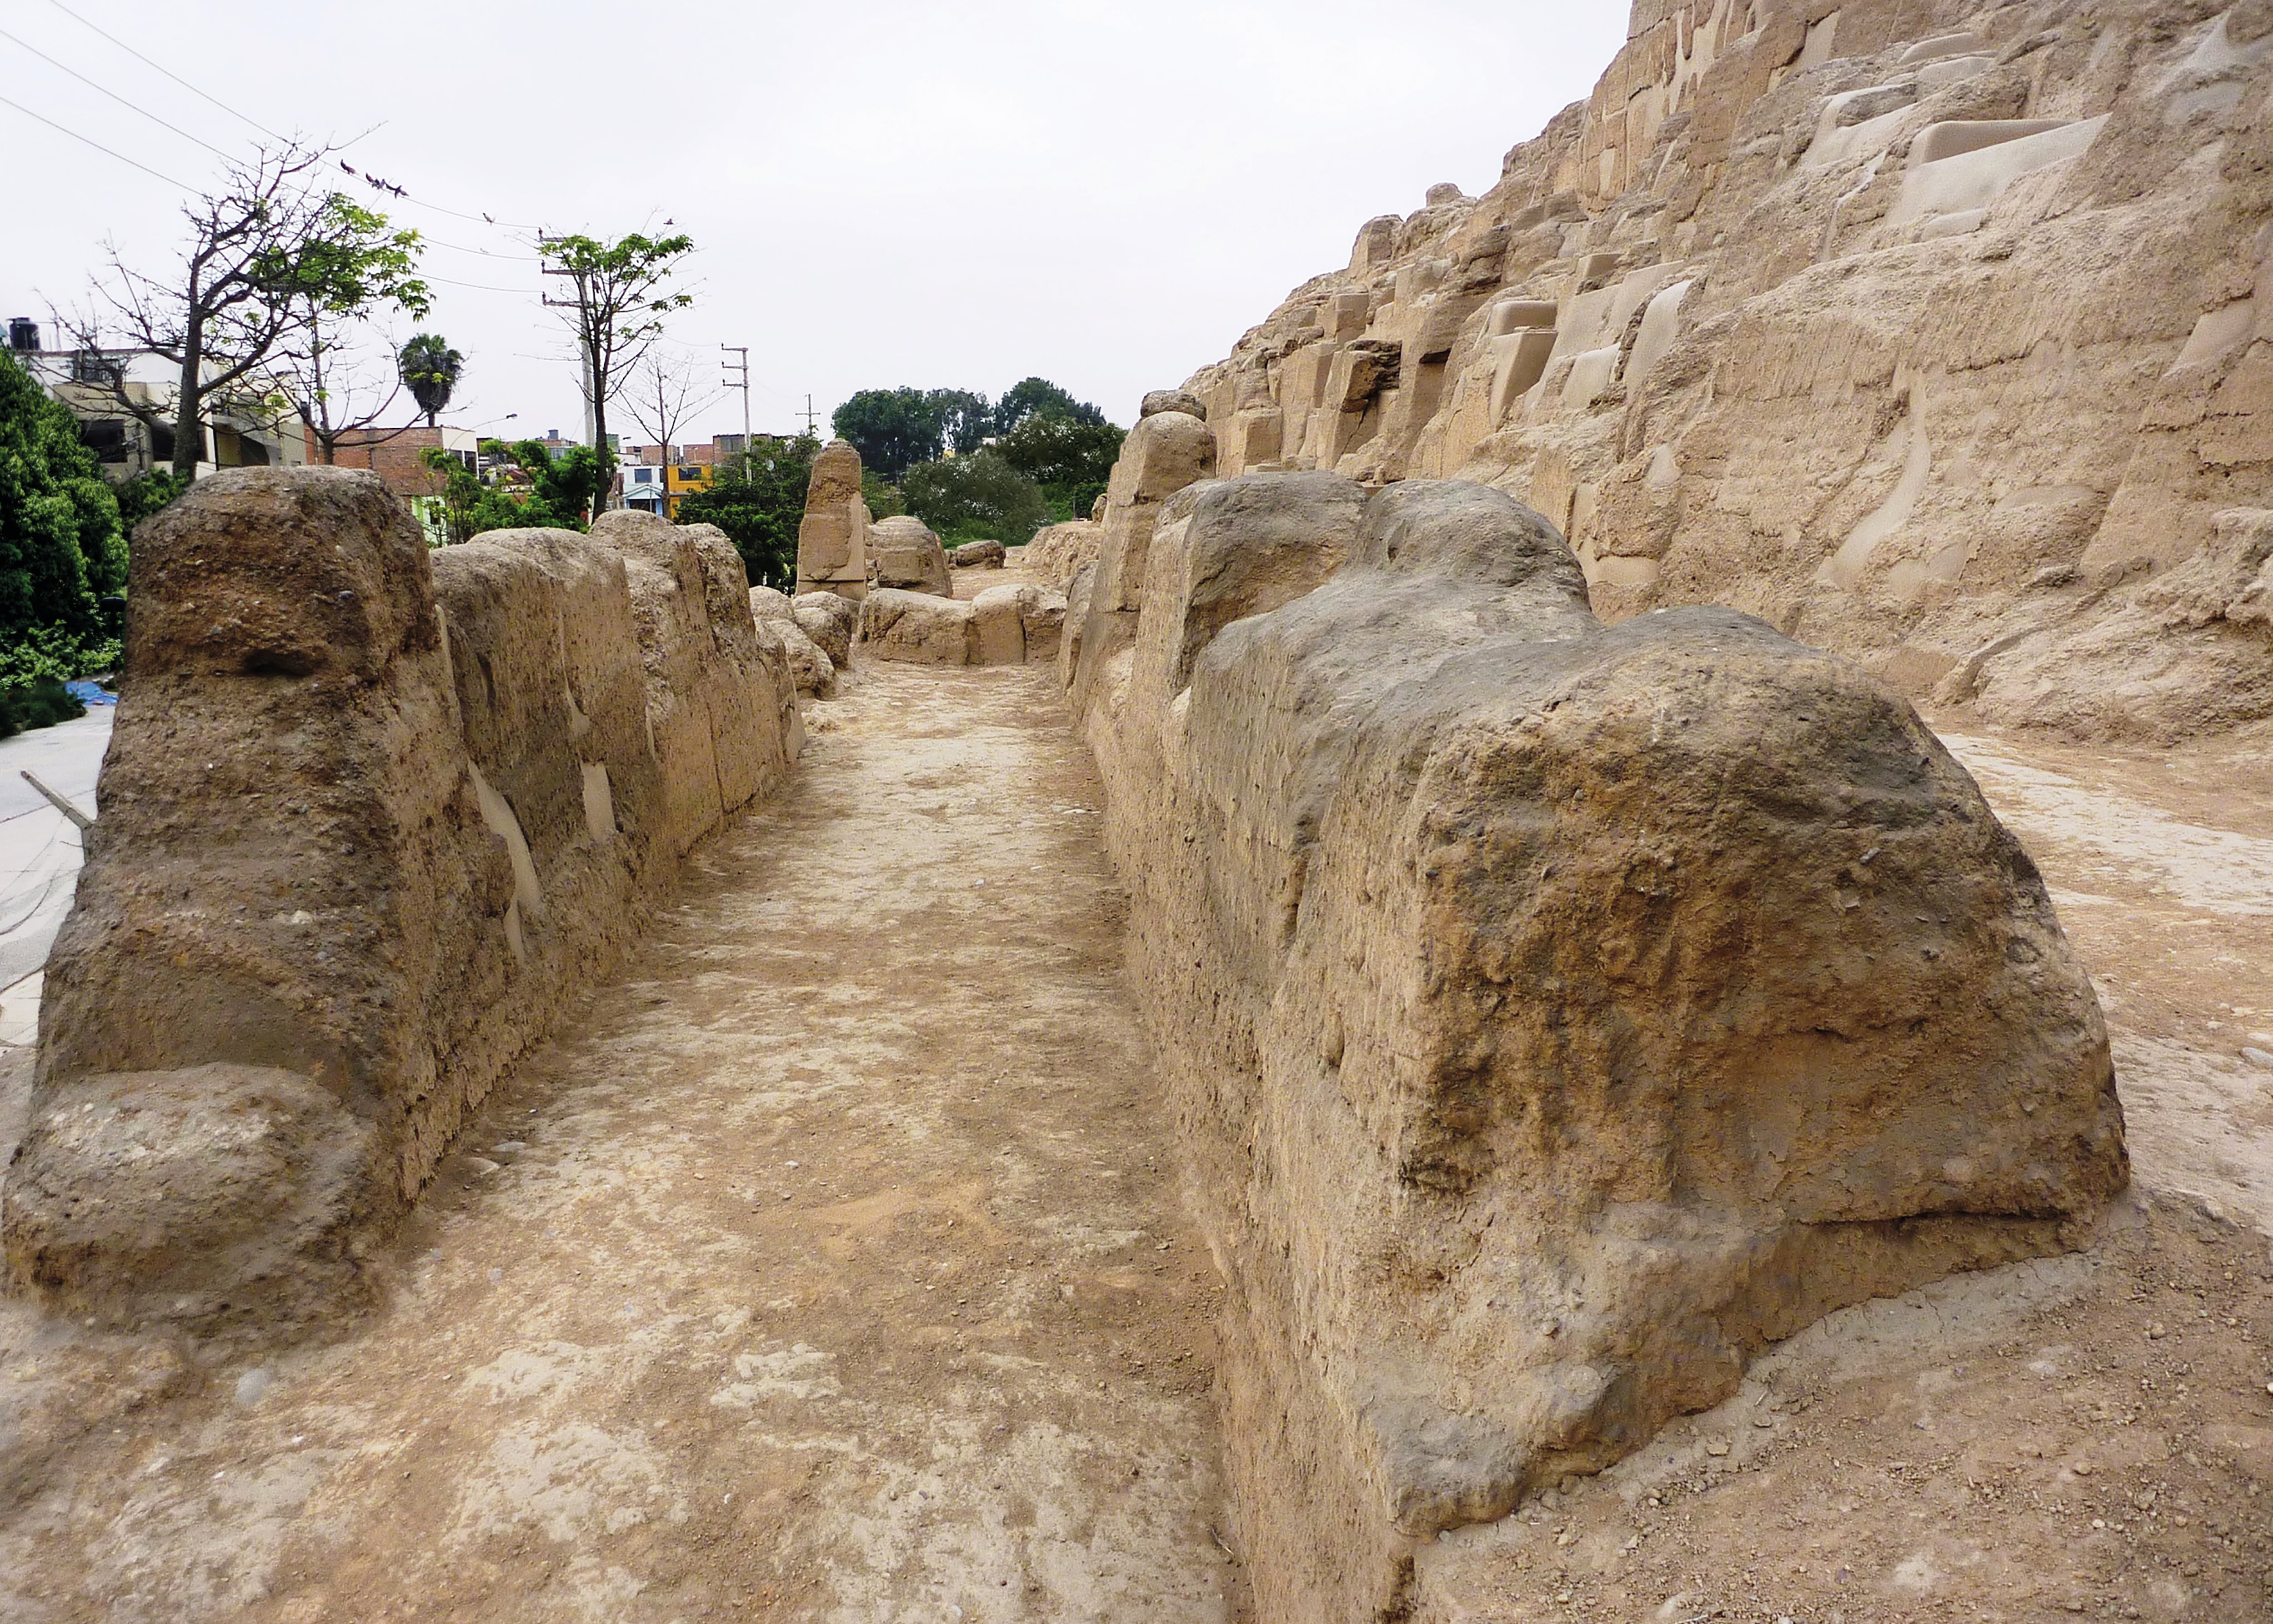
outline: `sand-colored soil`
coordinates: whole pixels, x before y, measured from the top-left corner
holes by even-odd
[[[1209,1352],[1216,1274],[1182,1211],[1175,1150],[1119,976],[1120,896],[1096,842],[1096,780],[1069,738],[1047,671],[877,666],[812,716],[814,742],[787,795],[701,852],[659,936],[491,1104],[406,1237],[386,1307],[325,1345],[294,1350],[103,1337],[0,1304],[0,1619],[23,1620],[1236,1620],[1245,1596],[1217,1474]],[[1421,1553],[1417,1617],[1437,1620],[2273,1619],[2273,1074],[2239,1055],[2273,1028],[2273,776],[2262,755],[2072,753],[1959,728],[1952,742],[2037,859],[2110,1008],[2140,1181],[2088,1254],[1975,1276],[1840,1314],[1770,1354],[1735,1401],[1677,1425],[1624,1466]],[[0,1153],[16,1128],[0,1086]]]
[[[0,1325],[0,1619],[66,1620],[999,1620],[1236,1618],[1242,1588],[1224,1549],[1208,1382],[1214,1271],[1182,1215],[1170,1141],[1118,973],[1118,896],[1094,835],[1096,790],[1042,673],[879,668],[849,698],[815,710],[805,765],[786,797],[704,849],[643,960],[497,1096],[423,1207],[388,1307],[331,1345],[296,1352],[141,1345],[40,1326],[12,1303]]]

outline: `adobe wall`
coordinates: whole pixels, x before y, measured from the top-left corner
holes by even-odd
[[[318,469],[230,472],[205,482],[137,532],[125,685],[75,906],[48,966],[33,1115],[0,1211],[10,1285],[75,1314],[219,1320],[313,1313],[356,1291],[366,1259],[433,1171],[469,1109],[619,956],[672,886],[684,853],[788,773],[801,739],[786,663],[756,639],[741,561],[724,539],[644,515],[611,515],[589,537],[557,530],[500,531],[435,554],[374,475]]]
[[[1632,1452],[1671,1417],[1719,1402],[1758,1350],[1835,1307],[1961,1269],[2065,1248],[2127,1177],[2121,1123],[2100,1011],[2029,859],[1912,709],[1857,667],[1729,609],[1680,609],[1607,625],[1589,609],[1581,563],[1550,524],[1506,495],[1474,484],[1412,480],[1376,491],[1323,471],[1171,483],[1167,468],[1206,427],[1147,418],[1125,447],[1099,562],[1076,581],[1061,673],[1106,784],[1106,838],[1131,897],[1129,966],[1174,1094],[1214,1254],[1227,1274],[1219,1387],[1244,1558],[1264,1620],[1405,1617],[1417,1544],[1446,1529],[1504,1516],[1530,1490]]]
[[[1347,267],[1305,282],[1220,362],[1190,379],[1221,444],[1216,473],[1320,468],[1371,482],[1456,475],[1512,492],[1566,530],[1605,617],[1702,602],[1742,608],[1812,643],[1850,654],[1906,693],[2072,737],[2164,740],[2273,720],[2273,575],[2248,538],[2268,521],[2273,443],[2262,379],[2272,364],[2273,5],[2202,1],[1647,0],[1594,92],[1506,155],[1499,182],[1479,199],[1433,187],[1424,208],[1367,222]]]

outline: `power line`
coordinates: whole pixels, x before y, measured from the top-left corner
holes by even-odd
[[[49,0],[50,4],[118,48],[188,90],[274,139],[282,141],[289,139],[261,124],[196,86],[62,4],[62,0]]]
[[[404,195],[400,197],[398,200],[466,221],[485,224],[499,229],[537,229],[518,222],[502,222],[484,214],[469,214]],[[529,256],[508,256],[517,258]]]
[[[541,263],[538,256],[499,252],[447,242],[421,234],[421,244],[485,258],[530,263]]]
[[[81,25],[162,75],[252,128],[280,142],[289,142],[289,139],[251,118],[179,76],[91,21],[58,0],[49,0],[51,5]],[[513,222],[501,222],[490,216],[477,214],[469,214],[402,195],[400,200],[469,222],[477,222],[503,229],[535,229]]]
[[[0,102],[64,134],[184,192],[191,192],[194,189],[92,139],[4,96],[0,96]]]
[[[8,31],[0,28],[0,37],[7,40],[122,106],[169,131],[205,148],[227,161],[232,161],[232,154],[163,119],[111,91]]]
[[[47,117],[5,96],[0,96],[0,104],[4,104],[78,141],[185,192],[193,188]],[[486,251],[439,242],[428,238],[424,240],[435,245],[483,257],[536,263],[536,256],[491,253]],[[525,294],[526,289],[505,288],[484,284],[474,284],[429,274],[425,279],[452,286],[479,290]],[[14,39],[4,30],[0,30],[0,36]],[[199,140],[199,145],[208,145]]]
[[[525,296],[527,289],[523,288],[508,288],[485,284],[474,284],[433,275],[424,275],[422,280],[438,282],[454,287],[480,290],[514,294]]]

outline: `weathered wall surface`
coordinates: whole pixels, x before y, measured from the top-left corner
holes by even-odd
[[[1607,626],[1590,611],[1580,562],[1540,516],[1485,486],[1414,479],[1378,490],[1311,472],[1197,482],[1164,492],[1141,544],[1109,514],[1090,604],[1068,622],[1069,692],[1106,782],[1106,838],[1132,894],[1129,963],[1175,1091],[1218,1257],[1230,1274],[1221,1380],[1248,1568],[1268,1620],[1402,1617],[1417,1540],[1508,1512],[1526,1489],[1635,1449],[1670,1417],[1725,1397],[1754,1353],[1835,1306],[1979,1264],[2061,1248],[2126,1179],[2122,1130],[2100,1011],[2029,861],[1911,708],[1855,666],[1725,608],[1678,609]],[[1157,464],[1139,427],[1114,490]]]
[[[370,475],[313,469],[230,472],[206,482],[138,533],[125,688],[75,906],[48,967],[34,1114],[0,1213],[10,1282],[72,1312],[200,1320],[310,1312],[355,1287],[362,1258],[427,1180],[466,1111],[630,941],[694,843],[787,772],[801,737],[786,662],[757,641],[742,566],[730,544],[643,515],[611,517],[590,538],[557,530],[495,532],[431,558],[417,530]]]
[[[816,455],[809,477],[805,512],[800,522],[796,591],[827,590],[857,600],[866,593],[869,576],[868,534],[871,516],[861,497],[861,464],[857,450],[842,440],[833,440]]]
[[[1517,493],[1567,530],[1600,613],[1615,619],[1674,604],[1717,603],[1754,612],[1792,636],[1853,655],[1905,691],[2074,736],[2161,738],[2273,719],[2273,579],[2255,543],[2273,507],[2273,4],[2168,0],[1993,4],[1959,0],[1636,0],[1628,43],[1592,94],[1507,155],[1499,184],[1478,199],[1437,186],[1417,214],[1367,222],[1347,267],[1303,284],[1222,362],[1189,380],[1220,440],[1217,473],[1317,468],[1376,481],[1456,474]]]
[[[1066,606],[1062,595],[1027,582],[988,587],[967,601],[893,588],[878,588],[863,603],[860,646],[869,658],[902,662],[953,665],[994,665],[1055,661]]]
[[[1039,530],[1022,551],[1020,567],[1055,589],[1064,591],[1081,568],[1094,563],[1101,540],[1101,524],[1086,519],[1060,523]]]
[[[924,592],[943,597],[952,596],[948,553],[939,536],[914,515],[897,515],[877,521],[868,529],[866,544],[874,585]]]

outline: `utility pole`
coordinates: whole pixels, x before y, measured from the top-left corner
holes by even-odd
[[[597,433],[596,391],[598,383],[594,374],[594,358],[589,340],[589,321],[582,318],[589,305],[589,293],[581,277],[575,279],[575,298],[558,299],[545,295],[541,301],[548,307],[576,309],[580,313],[579,335],[581,372],[580,382],[585,399],[585,417],[583,439],[586,444],[595,444]],[[540,274],[548,276],[575,277],[575,273],[568,267],[543,264]],[[548,247],[555,240],[550,234],[539,233],[540,248]]]
[[[739,387],[742,395],[744,409],[744,431],[742,450],[746,458],[751,451],[750,385],[747,357],[749,348],[728,346],[723,343],[719,346],[724,353],[739,356],[739,362],[721,361],[724,386],[730,388]]]
[[[806,434],[809,439],[814,436],[814,425],[817,414],[813,408],[813,395],[807,393],[807,406],[803,414],[806,422]]]

